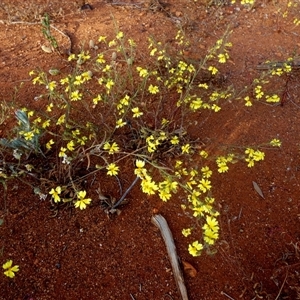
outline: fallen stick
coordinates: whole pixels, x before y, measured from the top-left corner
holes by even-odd
[[[188,297],[186,287],[184,283],[184,279],[182,273],[179,263],[175,245],[173,237],[167,222],[163,216],[159,215],[153,215],[151,219],[152,223],[157,227],[158,227],[160,231],[166,246],[169,258],[172,268],[177,287],[181,295],[181,299],[184,300],[188,300]]]

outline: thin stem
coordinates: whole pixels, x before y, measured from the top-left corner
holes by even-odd
[[[125,192],[122,196],[118,202],[113,205],[112,209],[114,209],[120,205],[123,201],[129,192],[134,186],[137,182],[139,178],[140,177],[136,177],[135,179],[130,186]]]

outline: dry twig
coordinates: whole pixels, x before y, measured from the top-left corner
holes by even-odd
[[[164,240],[167,250],[169,258],[172,268],[177,287],[181,295],[182,300],[188,300],[188,297],[186,288],[184,282],[184,280],[181,269],[179,265],[178,257],[176,251],[176,249],[173,237],[167,222],[163,216],[159,215],[154,215],[151,219],[152,223],[157,227],[158,227]]]

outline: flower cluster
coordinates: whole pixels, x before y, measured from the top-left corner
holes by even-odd
[[[248,167],[253,167],[256,161],[257,162],[263,160],[264,160],[265,154],[265,153],[259,150],[255,150],[251,148],[247,148],[245,151],[246,156],[245,160],[248,164]]]
[[[74,200],[73,199],[75,208],[79,208],[82,210],[86,208],[91,202],[91,200],[90,198],[86,198],[86,191],[80,191],[78,192],[77,193],[77,199]],[[51,196],[54,202],[54,203],[58,203],[62,201],[64,202],[69,200],[63,197],[62,198],[62,193],[66,190],[60,186],[57,186],[54,190],[54,188],[51,189],[49,193]]]
[[[178,182],[172,180],[170,177],[163,181],[159,183],[155,183],[145,167],[145,162],[141,160],[136,160],[136,167],[134,172],[138,177],[142,179],[141,185],[142,189],[143,192],[149,195],[155,194],[157,190],[161,200],[166,201],[170,199],[172,195],[172,193],[176,193],[177,192]]]
[[[218,172],[220,173],[224,173],[228,171],[229,169],[228,165],[227,164],[228,162],[232,163],[234,159],[235,155],[232,153],[225,156],[219,156],[216,160],[216,161],[218,168]]]

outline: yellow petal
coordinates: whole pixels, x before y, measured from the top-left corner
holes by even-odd
[[[6,271],[3,273],[8,277],[13,278],[15,276],[14,272],[13,272],[10,270]]]
[[[12,265],[12,260],[8,260],[4,265],[3,263],[3,269],[9,269]]]

